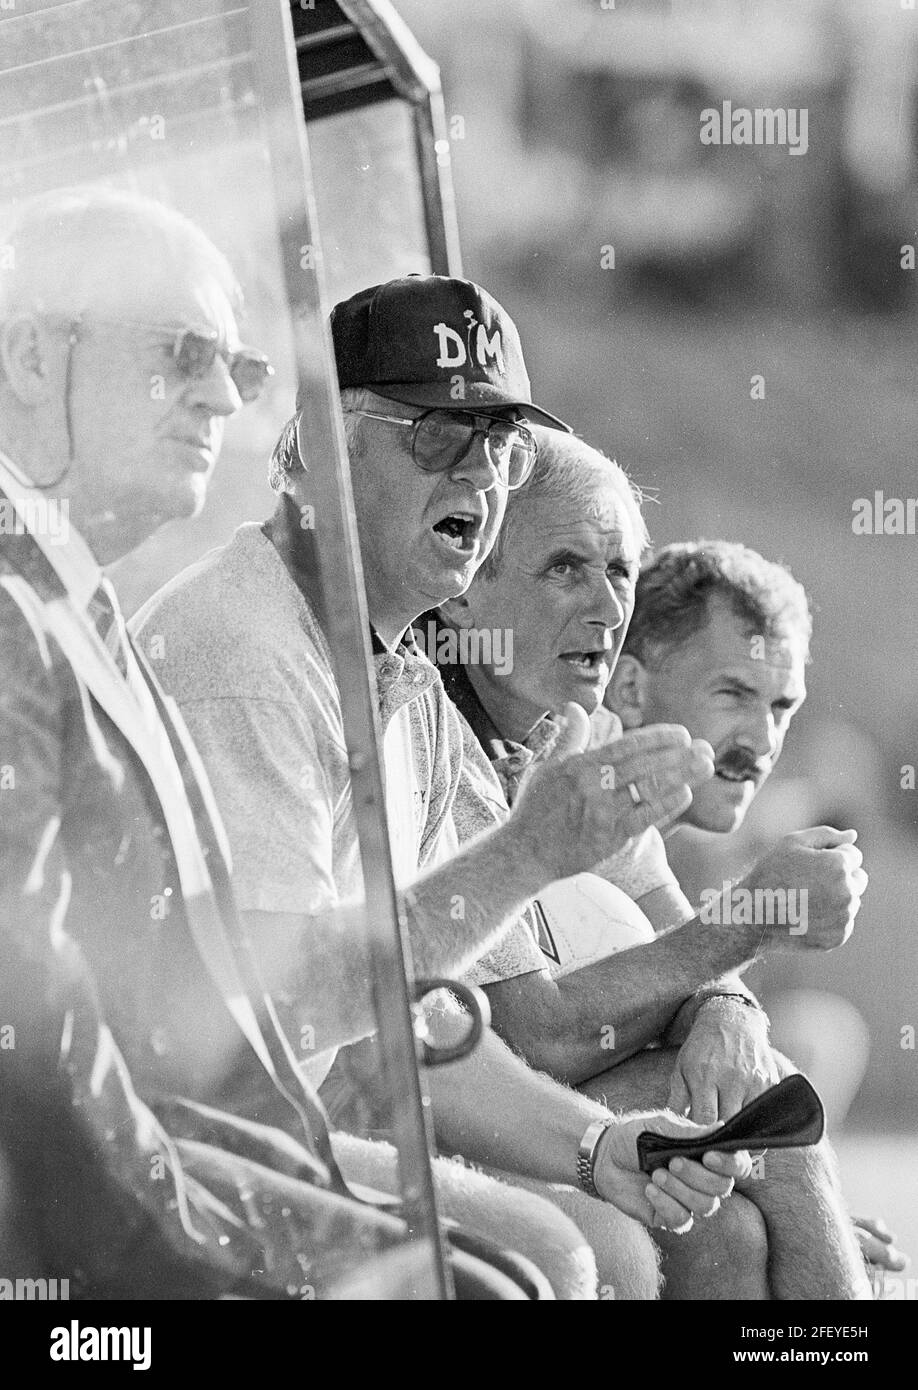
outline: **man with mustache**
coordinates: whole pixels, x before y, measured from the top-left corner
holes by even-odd
[[[628,730],[661,721],[683,723],[698,737],[706,738],[715,750],[715,777],[696,790],[691,806],[676,822],[715,834],[728,834],[739,829],[753,800],[780,757],[789,727],[805,696],[804,673],[812,622],[805,591],[784,566],[770,562],[749,547],[725,541],[674,543],[658,550],[638,578],[633,613],[620,655],[604,697],[604,705]],[[902,1270],[907,1263],[884,1224],[858,1217],[854,1224],[863,1252],[873,1262],[891,1270]],[[677,1107],[699,1088],[701,1059],[693,1053],[676,1069],[670,1101]],[[797,639],[781,646],[775,637],[777,633]]]
[[[676,544],[664,547],[642,571],[636,588],[635,607],[619,660],[605,693],[604,704],[628,729],[654,723],[676,705],[691,727],[703,727],[715,751],[715,774],[680,818],[681,823],[714,833],[730,833],[740,826],[755,795],[777,763],[792,719],[805,701],[805,674],[812,625],[805,592],[787,569],[738,544],[720,541]]]
[[[661,840],[651,831],[597,868],[537,894],[538,936],[550,955],[541,962],[518,931],[469,976],[488,989],[496,1029],[527,1060],[614,1106],[664,1100],[725,1119],[787,1068],[768,1046],[767,1020],[735,974],[761,949],[830,949],[848,938],[866,882],[852,833],[821,828],[789,836],[743,880],[748,889],[806,889],[810,903],[806,935],[790,935],[786,926],[750,923],[725,927],[693,916],[665,863]],[[555,734],[554,712],[570,701],[595,716],[625,639],[646,534],[635,496],[619,468],[580,440],[539,432],[540,456],[528,484],[512,495],[498,543],[466,593],[441,606],[452,632],[513,634],[513,661],[443,661],[440,672],[473,737],[466,758],[473,767],[476,745],[498,772],[511,805]],[[669,1297],[869,1297],[856,1245],[823,1148],[768,1155],[764,1180],[742,1184],[742,1200],[679,1243],[660,1236]],[[803,697],[800,633],[776,620],[765,632],[779,643],[782,678],[767,719],[783,723]],[[620,889],[648,904],[658,927],[674,927],[657,937],[615,898]],[[556,948],[587,935],[591,956]],[[474,814],[460,798],[456,822],[474,826]],[[677,1060],[692,1089],[670,1080]],[[612,924],[624,916],[628,938]]]
[[[459,849],[451,820],[463,759],[461,729],[433,668],[414,649],[409,625],[425,608],[465,589],[497,535],[509,491],[523,483],[535,459],[532,420],[547,421],[547,435],[567,428],[533,403],[517,330],[506,311],[477,285],[453,278],[417,276],[373,286],[335,307],[332,326],[373,645],[393,854],[418,976],[465,970],[509,929],[541,886],[593,862],[603,850],[686,808],[695,782],[711,774],[708,750],[677,730],[644,731],[608,750],[579,751],[576,734],[532,783],[513,814]],[[310,1040],[303,1060],[317,1084],[327,1075],[338,1047],[373,1030],[365,938],[347,922],[362,915],[362,883],[338,693],[322,626],[322,595],[313,542],[293,495],[324,460],[299,457],[294,419],[274,452],[273,483],[282,496],[269,523],[242,527],[229,545],[169,584],[138,617],[143,641],[164,654],[159,669],[195,735],[229,830],[236,888],[249,934],[269,978],[287,979],[283,1020],[293,1041]],[[648,1183],[639,1171],[634,1138],[644,1126],[689,1133],[673,1116],[613,1117],[604,1107],[533,1072],[488,1032],[476,1052],[461,1064],[432,1070],[429,1080],[440,1148],[548,1183],[582,1180],[613,1206],[593,1201],[595,1224],[631,1242],[652,1297],[656,1273],[646,1235],[612,1208],[646,1223],[686,1229],[695,1213],[714,1211],[749,1161],[709,1153],[702,1164],[681,1160]],[[485,1229],[516,1211],[519,1244],[568,1291],[573,1286],[544,1217],[520,1205],[519,1195],[444,1162],[437,1169],[445,1210]],[[347,1176],[377,1186],[396,1182],[391,1150],[343,1138],[337,1148]],[[462,1106],[454,1105],[452,1076],[459,1066],[474,1079]],[[603,785],[607,765],[620,776],[618,791]],[[432,1019],[445,1032],[455,1023],[455,1012]],[[630,783],[643,788],[638,806],[625,789]],[[266,1098],[259,1092],[252,1104],[263,1115]]]

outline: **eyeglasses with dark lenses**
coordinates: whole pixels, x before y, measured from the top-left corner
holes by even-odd
[[[229,374],[243,402],[248,403],[257,399],[274,370],[267,358],[251,349],[242,348],[232,353],[221,347],[217,333],[205,333],[191,328],[174,331],[172,347],[173,359],[179,372],[190,379],[199,379],[209,374],[218,353],[226,363]]]
[[[201,380],[211,371],[217,356],[221,357],[242,401],[247,404],[257,399],[274,370],[267,358],[253,349],[243,347],[232,353],[221,343],[220,336],[215,330],[152,323],[129,319],[108,318],[92,314],[69,322],[71,343],[80,341],[86,326],[97,323],[132,329],[160,337],[169,345],[172,359],[180,375],[190,380]]]
[[[356,409],[350,413],[412,428],[412,456],[418,467],[427,472],[445,471],[459,464],[467,455],[476,436],[484,436],[486,456],[497,472],[496,482],[508,490],[515,490],[523,485],[532,472],[538,450],[537,441],[531,431],[519,422],[485,414],[436,408],[409,418]]]

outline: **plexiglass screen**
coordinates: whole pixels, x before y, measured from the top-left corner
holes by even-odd
[[[0,1022],[15,1043],[0,1054],[0,1192],[18,1206],[57,1212],[43,1230],[24,1228],[16,1256],[23,1272],[68,1279],[73,1296],[326,1298],[430,1296],[433,1252],[400,1221],[396,1149],[328,1136],[327,1129],[365,1133],[380,1112],[378,1073],[334,1066],[340,1046],[375,1034],[356,830],[346,816],[349,774],[330,652],[310,597],[319,560],[302,515],[268,484],[273,451],[296,406],[295,358],[257,47],[248,8],[204,0],[77,0],[59,4],[22,0],[0,7],[0,326],[4,335],[0,437],[0,642],[4,655],[0,718]],[[318,201],[328,229],[304,227],[303,270],[327,236],[331,302],[392,274],[427,268],[411,114],[395,101],[327,120],[314,135]],[[288,120],[303,119],[292,88]],[[406,1049],[401,1092],[415,1063]]]

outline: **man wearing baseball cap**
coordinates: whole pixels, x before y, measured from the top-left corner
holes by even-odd
[[[411,276],[363,292],[335,308],[332,325],[373,643],[392,851],[418,977],[462,973],[515,923],[530,898],[549,883],[591,866],[652,823],[665,823],[689,805],[692,786],[711,776],[710,750],[676,726],[641,731],[605,749],[584,753],[588,730],[572,721],[554,758],[535,775],[505,822],[459,850],[450,812],[462,770],[462,732],[434,669],[410,642],[410,624],[423,610],[465,590],[492,546],[505,511],[507,491],[523,484],[536,459],[529,419],[567,428],[533,401],[515,325],[499,304],[471,281]],[[138,632],[160,659],[160,677],[183,711],[209,772],[231,842],[237,900],[264,971],[287,984],[284,1026],[314,1084],[326,1077],[338,1047],[373,1032],[358,849],[339,699],[322,624],[323,606],[313,538],[292,495],[292,481],[324,461],[299,457],[295,420],[288,424],[273,455],[271,481],[282,496],[269,523],[241,527],[232,541],[165,587],[138,617]],[[712,1155],[645,1180],[638,1168],[635,1138],[647,1126],[674,1136],[705,1132],[669,1114],[624,1118],[532,1071],[488,1033],[467,1065],[480,1068],[481,1084],[473,1114],[451,1108],[447,1067],[430,1075],[440,1147],[530,1178],[583,1185],[597,1197],[593,1248],[617,1248],[627,1296],[654,1297],[657,1271],[650,1242],[634,1220],[678,1230],[715,1209],[749,1167],[748,1155]],[[445,1209],[488,1235],[514,1229],[511,1244],[543,1267],[561,1296],[582,1296],[593,1265],[570,1225],[540,1199],[440,1162],[438,1176]],[[341,1139],[340,1156],[348,1175],[379,1187],[394,1183],[394,1155],[386,1146]],[[431,1025],[447,1033],[456,1023],[445,1002]],[[266,1117],[266,1098],[248,1095],[256,1115]],[[626,791],[630,782],[641,789],[640,805]]]
[[[446,277],[414,275],[362,291],[335,308],[331,316],[339,387],[371,388],[377,395],[422,407],[450,407],[468,411],[517,409],[523,417],[570,433],[570,426],[531,401],[531,389],[516,325],[492,296],[472,282]]]

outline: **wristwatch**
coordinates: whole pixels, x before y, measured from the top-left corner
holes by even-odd
[[[594,1177],[595,1160],[600,1142],[607,1129],[615,1123],[614,1118],[597,1118],[590,1123],[584,1133],[579,1145],[576,1166],[577,1179],[580,1187],[586,1194],[598,1198],[600,1194],[596,1187]]]
[[[753,995],[734,991],[725,991],[708,992],[702,1000],[699,1008],[710,1002],[714,1002],[719,999],[734,999],[739,1001],[749,1008],[764,1014],[765,1010]]]

